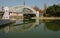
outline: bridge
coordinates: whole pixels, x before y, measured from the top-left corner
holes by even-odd
[[[3,14],[3,17],[2,17],[3,19],[13,19],[14,18],[15,19],[14,17],[17,16],[18,17],[18,16],[21,16],[22,17],[22,19],[25,17],[23,16],[24,14],[35,14],[36,15],[36,17],[39,17],[39,12],[35,11],[33,8],[25,5],[21,5],[21,6],[14,6],[14,7],[8,8],[8,7],[4,7],[2,11],[0,11],[0,12],[2,12],[2,13],[0,13],[0,14]],[[4,14],[3,13],[4,13]],[[12,18],[11,18],[12,17]]]

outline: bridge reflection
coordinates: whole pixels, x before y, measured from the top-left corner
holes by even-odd
[[[23,32],[31,30],[32,28],[36,28],[39,24],[39,20],[29,20],[31,21],[28,20],[24,21],[26,20],[20,21],[22,20],[18,21],[20,20],[16,21],[16,23],[10,24],[10,25],[3,28],[3,31],[6,32],[12,31],[13,32]]]
[[[55,31],[59,31],[60,30],[59,26],[60,28],[60,22],[58,20],[50,21],[46,21],[40,20],[40,21],[37,19],[33,21],[32,20],[28,21],[30,20],[25,20],[21,22],[20,20],[21,23],[16,23],[10,24],[10,25],[3,28],[3,31],[7,33],[11,31],[12,32],[25,32],[33,30],[31,29],[35,29],[42,31],[50,31],[48,32]],[[39,29],[37,29],[37,28],[38,28]]]

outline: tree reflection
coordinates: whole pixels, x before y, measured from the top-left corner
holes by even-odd
[[[60,20],[52,20],[54,21],[46,22],[46,26],[49,30],[58,31],[60,30]]]

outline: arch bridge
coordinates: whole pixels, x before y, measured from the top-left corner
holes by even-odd
[[[30,14],[30,16],[34,16],[35,15],[37,17],[39,17],[39,12],[36,11],[31,7],[24,5],[20,5],[22,6],[15,6],[10,8],[9,10],[10,14],[9,19],[23,19],[25,15],[25,17],[28,17]]]

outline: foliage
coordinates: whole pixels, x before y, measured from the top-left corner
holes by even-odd
[[[60,16],[60,6],[58,5],[52,5],[54,6],[49,6],[46,11],[47,14],[49,14],[49,16]]]
[[[33,8],[33,9],[40,12],[41,14],[42,10],[37,6],[36,6],[34,7]]]

